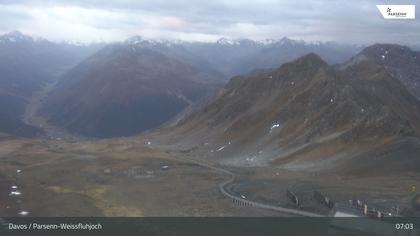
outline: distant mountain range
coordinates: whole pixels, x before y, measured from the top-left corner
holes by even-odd
[[[215,42],[194,42],[159,40],[146,40],[136,36],[127,40],[127,43],[138,45],[155,49],[163,53],[182,58],[197,67],[209,69],[215,73],[222,75],[225,79],[229,79],[233,76],[247,73],[255,69],[272,68],[311,52],[317,53],[330,64],[341,63],[348,59],[360,51],[362,47],[354,45],[345,45],[332,42],[325,43],[321,42],[308,43],[302,40],[293,40],[285,37],[278,40],[270,39],[259,41],[244,39],[230,40],[232,39],[222,38]]]

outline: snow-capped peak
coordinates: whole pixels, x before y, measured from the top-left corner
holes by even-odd
[[[0,42],[7,42],[12,43],[24,41],[33,41],[33,38],[29,36],[23,34],[19,31],[14,31],[10,32],[0,36]]]
[[[258,41],[258,43],[262,44],[263,45],[270,45],[278,42],[278,40],[274,39],[266,39]]]
[[[239,40],[236,40],[223,37],[223,38],[218,39],[216,43],[222,45],[236,45],[240,44]]]
[[[305,41],[301,40],[294,40],[287,37],[284,37],[278,41],[277,44],[280,46],[289,45],[293,46],[301,44],[305,44]]]
[[[131,45],[144,46],[171,46],[178,45],[184,43],[180,40],[176,40],[162,39],[145,39],[140,36],[134,36],[129,38],[124,42]]]
[[[133,36],[129,38],[125,41],[125,42],[129,44],[134,44],[134,45],[142,43],[144,41],[142,37],[140,36]]]

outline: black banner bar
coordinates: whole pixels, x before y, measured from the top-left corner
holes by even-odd
[[[405,217],[377,219],[355,217],[351,218],[338,217],[334,218],[326,217],[306,218],[308,217],[280,218],[223,218],[189,217],[121,218],[1,218],[0,236],[19,235],[70,235],[74,236],[83,235],[115,235],[128,236],[132,235],[151,236],[231,236],[279,236],[283,235],[290,236],[339,236],[343,235],[350,236],[359,236],[364,235],[377,236],[420,236],[418,229],[420,225],[420,218],[405,218]]]

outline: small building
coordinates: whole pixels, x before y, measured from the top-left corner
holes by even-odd
[[[336,203],[330,214],[333,217],[364,217],[363,211],[349,204],[341,203]]]
[[[402,236],[406,236],[417,235],[417,230],[413,230],[409,231],[399,230],[395,228],[395,223],[382,218],[372,218],[364,215],[364,210],[347,203],[336,203],[334,208],[329,215],[333,217],[330,222],[328,230],[328,235],[335,235],[358,236],[362,235],[379,236]]]

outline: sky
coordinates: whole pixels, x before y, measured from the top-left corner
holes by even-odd
[[[420,0],[392,0],[346,0],[317,0],[254,0],[195,0],[60,0],[0,0],[0,33],[6,33],[14,30],[18,30],[26,34],[45,38],[54,41],[97,42],[106,42],[121,41],[136,34],[145,38],[166,39],[177,39],[191,41],[214,41],[222,37],[233,38],[246,38],[260,40],[268,38],[275,39],[285,37],[310,41],[335,41],[344,43],[367,44],[381,42],[407,44],[412,44],[416,45],[420,43],[420,16],[415,20],[385,20],[376,8],[376,4],[415,4],[420,5]]]

